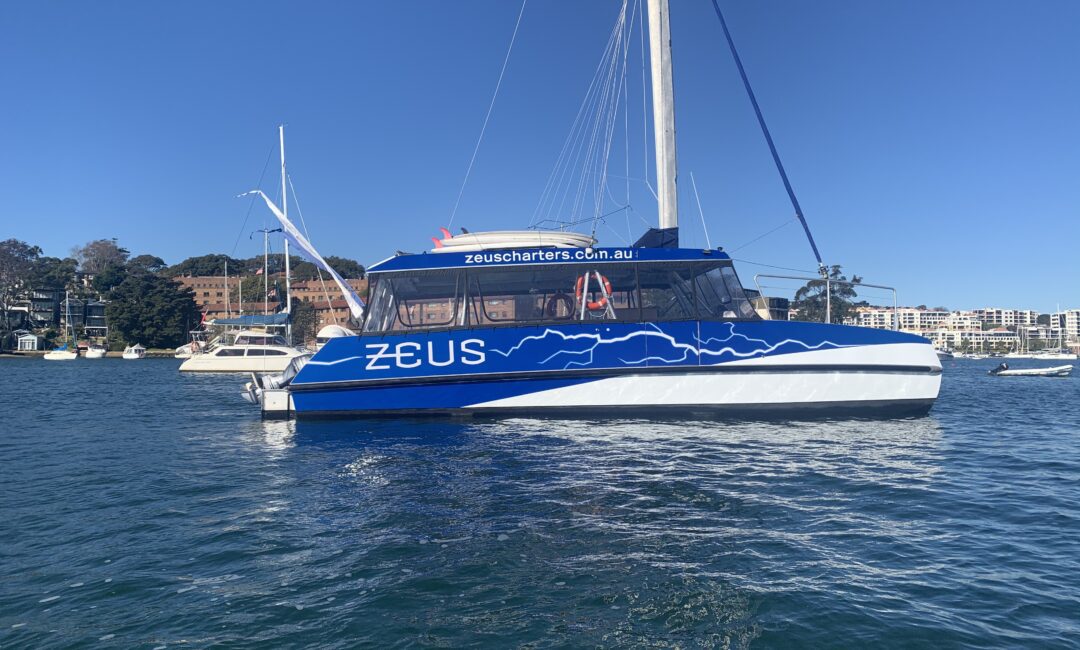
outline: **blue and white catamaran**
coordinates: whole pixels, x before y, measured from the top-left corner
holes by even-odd
[[[360,334],[330,339],[312,358],[297,361],[283,376],[255,377],[245,392],[268,415],[337,416],[494,414],[626,416],[637,413],[688,415],[851,413],[872,416],[926,414],[939,394],[941,365],[929,340],[897,331],[771,319],[749,299],[729,256],[720,250],[678,248],[671,71],[666,0],[648,0],[660,226],[629,247],[599,247],[591,235],[535,230],[444,235],[430,253],[397,255],[369,267],[370,297],[367,306],[351,297],[362,324]],[[280,210],[263,196],[295,246],[322,261]]]

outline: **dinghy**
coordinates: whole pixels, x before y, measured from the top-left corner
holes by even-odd
[[[1073,365],[1067,365],[1043,368],[1034,368],[1010,369],[1007,363],[1002,363],[996,368],[989,371],[989,375],[1002,376],[1029,376],[1052,377],[1068,377],[1073,369]]]

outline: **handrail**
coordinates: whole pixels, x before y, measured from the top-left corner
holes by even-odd
[[[826,323],[831,323],[831,287],[832,283],[888,290],[893,293],[893,330],[899,330],[897,291],[895,287],[842,280],[835,280],[828,277],[824,278],[826,286]],[[754,279],[759,295],[765,297],[758,278],[770,278],[808,281],[822,281],[820,277],[797,276],[769,274],[755,274]]]

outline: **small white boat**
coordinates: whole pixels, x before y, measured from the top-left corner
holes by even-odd
[[[88,347],[85,354],[85,358],[90,359],[99,359],[105,357],[107,352],[106,348],[100,345],[95,344]]]
[[[142,359],[145,357],[146,349],[137,343],[136,345],[126,347],[122,356],[124,360],[135,360]]]
[[[1043,368],[1031,368],[1013,369],[1009,368],[1007,363],[1003,363],[989,372],[990,375],[1001,376],[1029,376],[1052,377],[1068,377],[1073,369],[1073,365],[1067,365]]]
[[[44,360],[73,360],[79,357],[77,351],[78,350],[68,349],[67,345],[66,345],[48,352],[44,355]]]
[[[301,356],[302,352],[289,345],[284,337],[255,330],[243,330],[235,333],[229,333],[222,341],[207,352],[193,354],[182,363],[179,370],[183,372],[251,372],[274,373],[283,371],[294,357]]]

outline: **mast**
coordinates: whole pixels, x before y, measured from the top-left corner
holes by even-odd
[[[670,33],[668,0],[648,0],[648,8],[655,153],[660,229],[678,227],[676,181],[676,155]]]
[[[230,308],[231,297],[230,296],[230,289],[228,275],[228,258],[226,257],[224,264],[225,295],[226,303],[225,302],[226,310],[226,316],[227,318],[231,317]]]
[[[268,279],[269,275],[268,270],[268,237],[270,230],[265,228],[262,230],[264,237],[264,268],[263,272],[264,278],[264,315],[269,315],[268,298]]]
[[[290,344],[292,343],[291,332],[291,306],[292,302],[290,276],[289,244],[288,238],[283,236],[284,244],[286,299],[286,312],[288,316],[286,323],[286,339]],[[282,123],[279,128],[281,175],[282,206],[283,214],[287,217],[288,210],[287,191],[287,179],[285,157],[284,134],[284,126]]]

